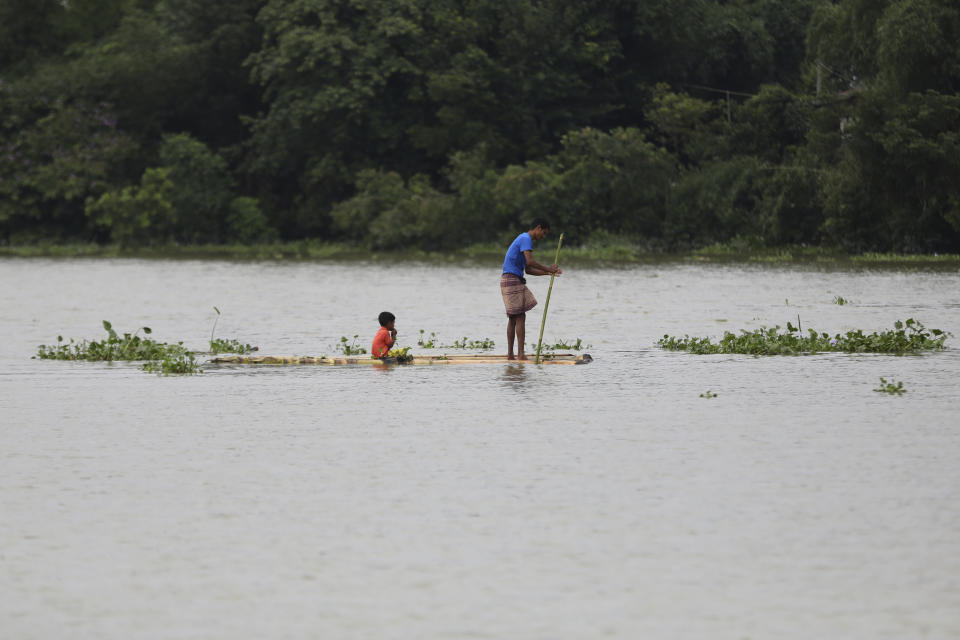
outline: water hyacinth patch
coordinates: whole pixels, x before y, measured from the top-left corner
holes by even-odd
[[[258,350],[258,347],[243,343],[235,339],[216,338],[210,341],[210,347],[209,352],[213,354],[234,353],[244,355]]]
[[[427,349],[432,349],[436,348],[445,349],[476,350],[486,351],[495,348],[495,341],[489,338],[470,339],[465,336],[459,339],[455,339],[452,344],[442,344],[435,332],[431,332],[428,339],[423,328],[419,332],[418,346]]]
[[[334,350],[339,351],[348,356],[353,355],[360,355],[368,353],[366,349],[358,345],[359,334],[354,334],[352,342],[345,336],[341,336],[339,344],[335,345]]]
[[[788,321],[785,333],[778,325],[772,328],[762,327],[753,331],[743,330],[739,333],[725,332],[722,338],[716,342],[707,337],[677,337],[666,335],[656,343],[663,349],[674,351],[685,351],[696,354],[794,355],[826,352],[906,354],[945,349],[945,340],[950,334],[938,329],[927,330],[921,323],[911,318],[904,322],[896,321],[892,330],[867,334],[859,329],[833,335],[811,329],[805,335]]]
[[[160,359],[148,361],[141,366],[143,371],[155,373],[159,375],[193,375],[202,373],[202,370],[196,361],[193,353],[188,351],[182,351],[180,352],[172,351]]]
[[[142,327],[132,334],[124,333],[121,337],[113,328],[109,321],[104,320],[102,324],[108,335],[106,339],[101,341],[94,340],[75,342],[72,338],[65,342],[62,336],[58,336],[56,345],[39,345],[36,357],[41,359],[107,361],[154,360],[162,357],[174,346],[137,335],[142,331],[145,334],[153,333],[149,327]]]
[[[591,348],[592,345],[584,343],[582,339],[578,337],[574,340],[557,339],[553,344],[544,343],[542,347],[543,349],[554,350],[570,350],[579,351],[585,348]],[[531,343],[532,347],[535,349],[537,345]]]
[[[217,313],[211,331],[209,343],[209,353],[214,355],[228,353],[247,354],[258,350],[258,347],[243,343],[235,339],[228,339],[214,338],[215,329],[219,319],[222,314],[218,307],[213,306],[213,310]]]
[[[40,345],[34,358],[59,360],[114,361],[144,361],[143,370],[167,375],[174,374],[192,374],[201,372],[192,352],[184,347],[182,341],[173,344],[161,342],[138,335],[141,331],[145,334],[153,333],[149,327],[142,327],[132,334],[126,333],[121,335],[116,332],[109,321],[104,320],[102,324],[107,333],[107,338],[101,341],[93,340],[83,340],[78,342],[71,338],[65,342],[62,336],[58,336],[56,345]]]
[[[471,350],[490,350],[494,348],[495,344],[493,340],[489,338],[469,339],[465,336],[461,339],[457,340],[456,339],[452,345],[441,345],[441,348],[445,348]]]
[[[413,362],[413,356],[410,352],[412,347],[407,347],[396,348],[389,351],[386,357],[389,359],[396,359],[397,363],[402,364]]]
[[[888,381],[882,377],[880,379],[880,386],[874,389],[875,392],[887,393],[889,395],[901,395],[907,391],[903,387],[903,381]]]
[[[578,351],[589,348],[592,348],[593,344],[586,344],[581,338],[571,339],[572,340],[559,339],[552,343],[544,342],[541,348],[542,352],[549,353],[560,351]],[[538,344],[530,342],[529,349],[535,352]]]

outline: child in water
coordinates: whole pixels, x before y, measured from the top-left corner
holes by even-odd
[[[373,340],[371,348],[371,358],[381,358],[386,356],[395,342],[397,334],[395,327],[395,315],[387,311],[379,313],[378,320],[381,327],[376,334]]]

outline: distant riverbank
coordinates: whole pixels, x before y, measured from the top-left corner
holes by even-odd
[[[128,248],[117,245],[79,244],[47,244],[0,246],[0,257],[72,257],[166,259],[215,259],[249,261],[276,260],[342,260],[452,262],[460,261],[481,262],[494,262],[502,259],[505,248],[494,244],[480,244],[442,251],[428,251],[417,248],[395,251],[374,250],[354,245],[305,240],[291,242],[249,245],[238,244],[220,245],[170,245]],[[805,263],[917,264],[960,265],[960,254],[905,254],[868,252],[859,254],[849,254],[825,248],[805,246],[765,247],[747,246],[734,242],[683,252],[661,252],[629,243],[562,247],[561,262],[621,265],[678,261],[714,262]],[[548,240],[539,246],[540,252],[555,245]]]

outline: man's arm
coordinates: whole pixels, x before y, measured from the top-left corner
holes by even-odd
[[[532,257],[532,251],[526,250],[524,252],[526,259],[526,268],[525,270],[527,274],[536,276],[543,275],[550,275],[554,274],[558,275],[562,274],[562,271],[556,264],[549,266],[544,265],[536,261]]]

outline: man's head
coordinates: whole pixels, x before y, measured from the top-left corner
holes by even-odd
[[[549,223],[545,218],[539,217],[533,220],[528,232],[533,240],[539,240],[546,236],[550,229]]]
[[[378,319],[380,326],[392,329],[395,321],[395,315],[388,311],[384,311],[379,314]]]

